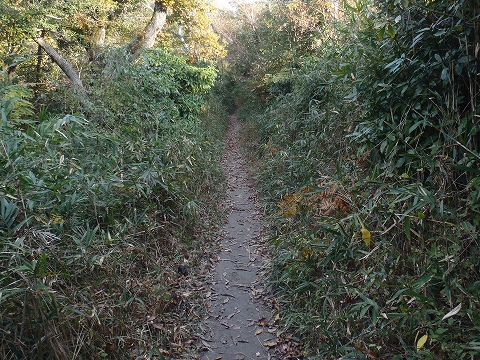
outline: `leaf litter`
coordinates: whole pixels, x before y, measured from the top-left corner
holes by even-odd
[[[229,359],[301,359],[302,344],[291,336],[286,335],[278,329],[279,318],[277,301],[267,292],[263,275],[268,259],[268,250],[265,241],[266,224],[261,218],[252,181],[247,170],[247,163],[241,151],[240,142],[241,122],[232,115],[227,136],[224,164],[228,185],[225,203],[228,215],[224,228],[219,232],[220,254],[213,256],[216,260],[205,299],[208,309],[208,313],[203,324],[204,331],[200,336],[199,355],[200,360]]]

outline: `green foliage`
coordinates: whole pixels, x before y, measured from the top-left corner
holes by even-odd
[[[133,44],[141,35],[152,15],[152,8],[137,0],[107,0],[101,1],[87,0],[57,1],[59,0],[17,1],[6,0],[0,4],[0,56],[3,63],[8,66],[11,76],[17,75],[24,83],[30,83],[35,89],[36,102],[47,106],[49,101],[42,98],[59,85],[68,80],[57,65],[48,58],[35,42],[36,38],[41,37],[59,53],[78,72],[86,88],[101,78],[106,68],[117,67],[127,59],[132,59],[128,52],[134,48]],[[167,21],[164,33],[159,35],[156,45],[184,55],[192,63],[196,61],[212,61],[224,56],[224,50],[216,33],[212,30],[210,16],[213,6],[204,0],[163,2],[167,10]],[[111,53],[120,48],[127,50],[120,58],[110,57]],[[21,58],[22,62],[14,61]]]
[[[293,61],[271,57],[273,73],[260,79],[268,95],[248,107],[257,111],[244,112],[252,127],[250,134],[255,134],[254,155],[258,157],[259,181],[272,221],[272,242],[275,254],[271,283],[281,302],[282,319],[287,327],[302,336],[307,346],[306,357],[319,359],[334,358],[449,358],[470,359],[479,355],[478,280],[480,273],[478,231],[479,166],[478,119],[478,3],[460,0],[456,1],[418,1],[345,4],[342,21],[329,23],[324,37],[316,38],[320,45],[314,53],[299,52]]]
[[[54,102],[34,118],[33,107],[29,100],[30,92],[25,87],[10,83],[4,75],[1,80],[0,169],[0,320],[3,331],[0,337],[0,357],[5,359],[24,358],[131,358],[131,351],[148,354],[153,347],[168,349],[172,340],[169,327],[145,323],[145,314],[156,314],[166,319],[188,312],[191,319],[195,317],[193,298],[182,299],[174,264],[189,259],[193,264],[199,241],[199,231],[208,227],[215,211],[214,201],[222,179],[218,161],[221,151],[222,128],[205,102],[205,95],[215,81],[216,72],[213,68],[188,65],[184,59],[159,51],[145,53],[145,61],[130,65],[117,72],[106,73],[91,93],[92,99],[88,109],[89,119],[81,115],[59,115],[64,108],[74,111],[74,96],[56,91]],[[176,332],[177,341],[189,338],[193,329],[185,326],[181,333]],[[172,355],[182,349],[170,349]]]
[[[260,2],[239,4],[235,14],[229,14],[234,18],[232,27],[223,35],[230,40],[228,52],[229,64],[232,73],[236,75],[239,80],[248,80],[250,87],[260,94],[265,95],[264,81],[268,77],[274,75],[284,67],[295,67],[299,64],[302,57],[316,48],[318,39],[323,29],[323,15],[326,6],[323,2],[315,0],[309,1],[295,1],[286,2],[274,1],[267,3]]]
[[[164,47],[171,49],[175,49],[177,53],[183,54],[192,61],[209,61],[218,59],[225,56],[225,50],[223,45],[219,40],[219,36],[212,26],[212,14],[214,11],[214,5],[210,2],[206,0],[194,0],[168,1],[163,2],[169,9],[167,16],[167,30],[160,35],[160,41]]]
[[[22,85],[18,85],[8,84],[5,74],[1,73],[3,82],[2,87],[0,90],[0,94],[2,101],[0,105],[2,120],[4,126],[7,126],[9,122],[25,122],[25,119],[33,115],[33,107],[28,99],[32,96],[31,91]]]
[[[478,167],[478,143],[477,134],[478,122],[476,97],[478,64],[475,54],[474,44],[478,36],[475,32],[475,8],[467,1],[459,1],[452,4],[445,2],[432,2],[426,6],[421,2],[412,2],[407,10],[397,6],[386,14],[395,21],[393,38],[384,34],[384,27],[380,29],[375,47],[382,49],[375,61],[366,69],[368,73],[359,74],[360,78],[355,89],[356,98],[365,106],[366,117],[352,136],[361,142],[377,146],[375,152],[387,166],[396,168],[401,173],[416,177],[423,182],[436,182],[444,180],[444,189],[449,187],[464,174],[463,186],[473,177],[472,169]],[[375,35],[368,31],[367,36]]]

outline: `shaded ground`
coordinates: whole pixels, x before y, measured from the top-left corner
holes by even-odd
[[[252,183],[247,172],[246,161],[240,149],[239,142],[241,123],[232,115],[227,136],[224,164],[228,182],[228,190],[226,201],[228,209],[228,221],[220,234],[222,238],[221,248],[212,277],[210,287],[206,295],[209,307],[209,314],[203,325],[204,333],[201,338],[200,359],[205,360],[221,359],[230,360],[255,359],[281,359],[273,352],[278,343],[273,312],[265,304],[266,292],[261,275],[263,266],[266,259],[261,240],[265,225],[262,221],[256,202]]]

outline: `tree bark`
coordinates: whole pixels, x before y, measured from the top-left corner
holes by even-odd
[[[131,51],[133,60],[137,59],[140,54],[142,49],[151,48],[155,43],[156,38],[158,34],[163,28],[166,21],[167,9],[165,5],[163,0],[155,0],[154,10],[152,16],[149,22],[145,28],[142,34],[131,46]]]
[[[34,39],[34,40],[50,57],[62,70],[71,81],[75,87],[83,92],[85,89],[82,82],[77,73],[69,62],[62,57],[51,45],[46,42],[43,36],[41,36]]]

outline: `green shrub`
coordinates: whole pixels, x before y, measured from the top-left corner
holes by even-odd
[[[267,110],[248,113],[256,143],[260,185],[271,218],[274,255],[271,283],[279,298],[283,323],[304,339],[308,358],[472,358],[479,355],[478,280],[480,272],[478,256],[478,126],[478,58],[474,56],[478,35],[478,4],[461,0],[452,2],[442,1],[382,2],[374,5],[359,2],[345,8],[343,23],[331,23],[331,37],[321,38],[321,45],[315,54],[305,54],[265,79],[266,103],[249,107]]]
[[[0,128],[0,247],[0,320],[3,331],[0,337],[0,357],[7,359],[20,358],[130,358],[132,350],[143,354],[182,351],[169,347],[172,340],[169,326],[151,326],[145,323],[145,314],[157,314],[165,320],[189,312],[189,320],[200,314],[192,297],[180,301],[171,279],[177,277],[174,264],[189,257],[192,265],[199,261],[194,255],[201,239],[198,231],[210,227],[215,208],[212,202],[216,199],[222,179],[219,162],[223,126],[205,101],[205,95],[215,81],[215,68],[190,66],[182,59],[161,51],[145,53],[144,61],[108,74],[91,89],[87,119],[82,115],[58,115],[58,110],[75,106],[75,99],[69,105],[68,94],[59,92],[57,98],[35,119],[29,91],[2,78],[1,98],[2,121]],[[189,325],[175,335],[186,340],[193,330]]]

